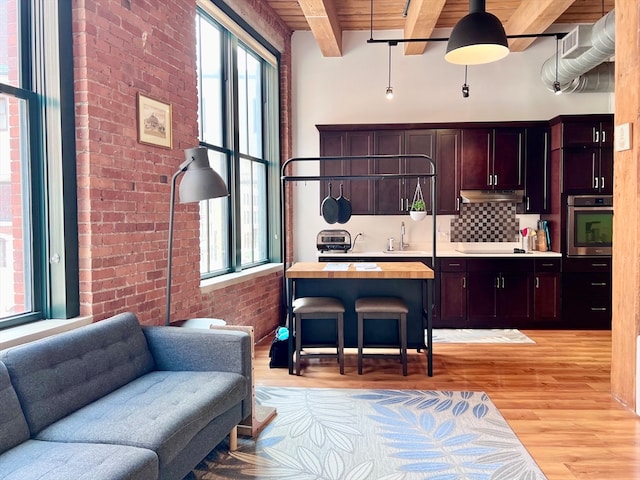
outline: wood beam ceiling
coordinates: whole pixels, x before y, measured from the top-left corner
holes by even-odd
[[[518,8],[504,25],[507,35],[515,35],[540,33],[545,31],[577,0],[538,0],[534,2],[522,2]],[[525,50],[535,41],[535,37],[528,38],[512,39],[509,42],[509,47],[511,52],[521,52]]]
[[[412,0],[410,4],[405,22],[404,33],[404,38],[430,38],[446,3],[446,0]],[[404,44],[404,53],[407,55],[421,55],[425,50],[428,42],[410,42]]]
[[[300,6],[319,47],[324,57],[342,57],[342,33],[337,14],[334,0],[297,0]]]

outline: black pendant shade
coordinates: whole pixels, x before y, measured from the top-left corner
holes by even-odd
[[[455,25],[448,41],[445,59],[450,63],[462,65],[474,65],[493,62],[502,59],[509,54],[508,42],[504,28],[498,18],[492,14],[485,11],[485,0],[470,0],[469,14],[464,17]]]

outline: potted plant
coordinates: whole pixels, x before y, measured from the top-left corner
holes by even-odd
[[[410,210],[410,216],[412,220],[416,221],[420,221],[426,217],[426,205],[424,201],[421,188],[418,182],[416,189],[413,200]]]

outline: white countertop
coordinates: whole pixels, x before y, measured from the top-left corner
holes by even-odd
[[[436,257],[468,257],[491,258],[546,258],[561,257],[562,253],[549,251],[545,252],[535,251],[531,251],[524,253],[514,253],[513,248],[521,248],[518,243],[492,243],[458,244],[452,243],[445,246],[437,245],[436,252]],[[322,253],[318,252],[318,258],[329,257],[344,257],[345,259],[361,257],[390,259],[394,257],[410,257],[415,258],[432,256],[432,251],[431,246],[419,247],[414,248],[410,247],[404,250],[397,250],[390,252],[381,250],[373,251],[326,252]]]

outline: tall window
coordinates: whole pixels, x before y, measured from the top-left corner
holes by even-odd
[[[71,3],[54,0],[0,0],[0,286],[0,328],[43,318],[67,318],[78,314],[77,241],[76,221],[74,120],[72,113],[62,113],[73,99],[72,58],[62,62],[58,52],[71,50]],[[65,191],[65,199],[55,196]]]
[[[203,2],[197,16],[199,113],[200,145],[208,148],[211,165],[227,182],[231,194],[227,202],[217,199],[201,202],[201,275],[207,277],[240,270],[273,260],[270,250],[270,237],[276,237],[279,230],[276,212],[278,184],[273,173],[278,171],[279,143],[277,58],[257,40],[239,27],[235,22],[211,4]]]

